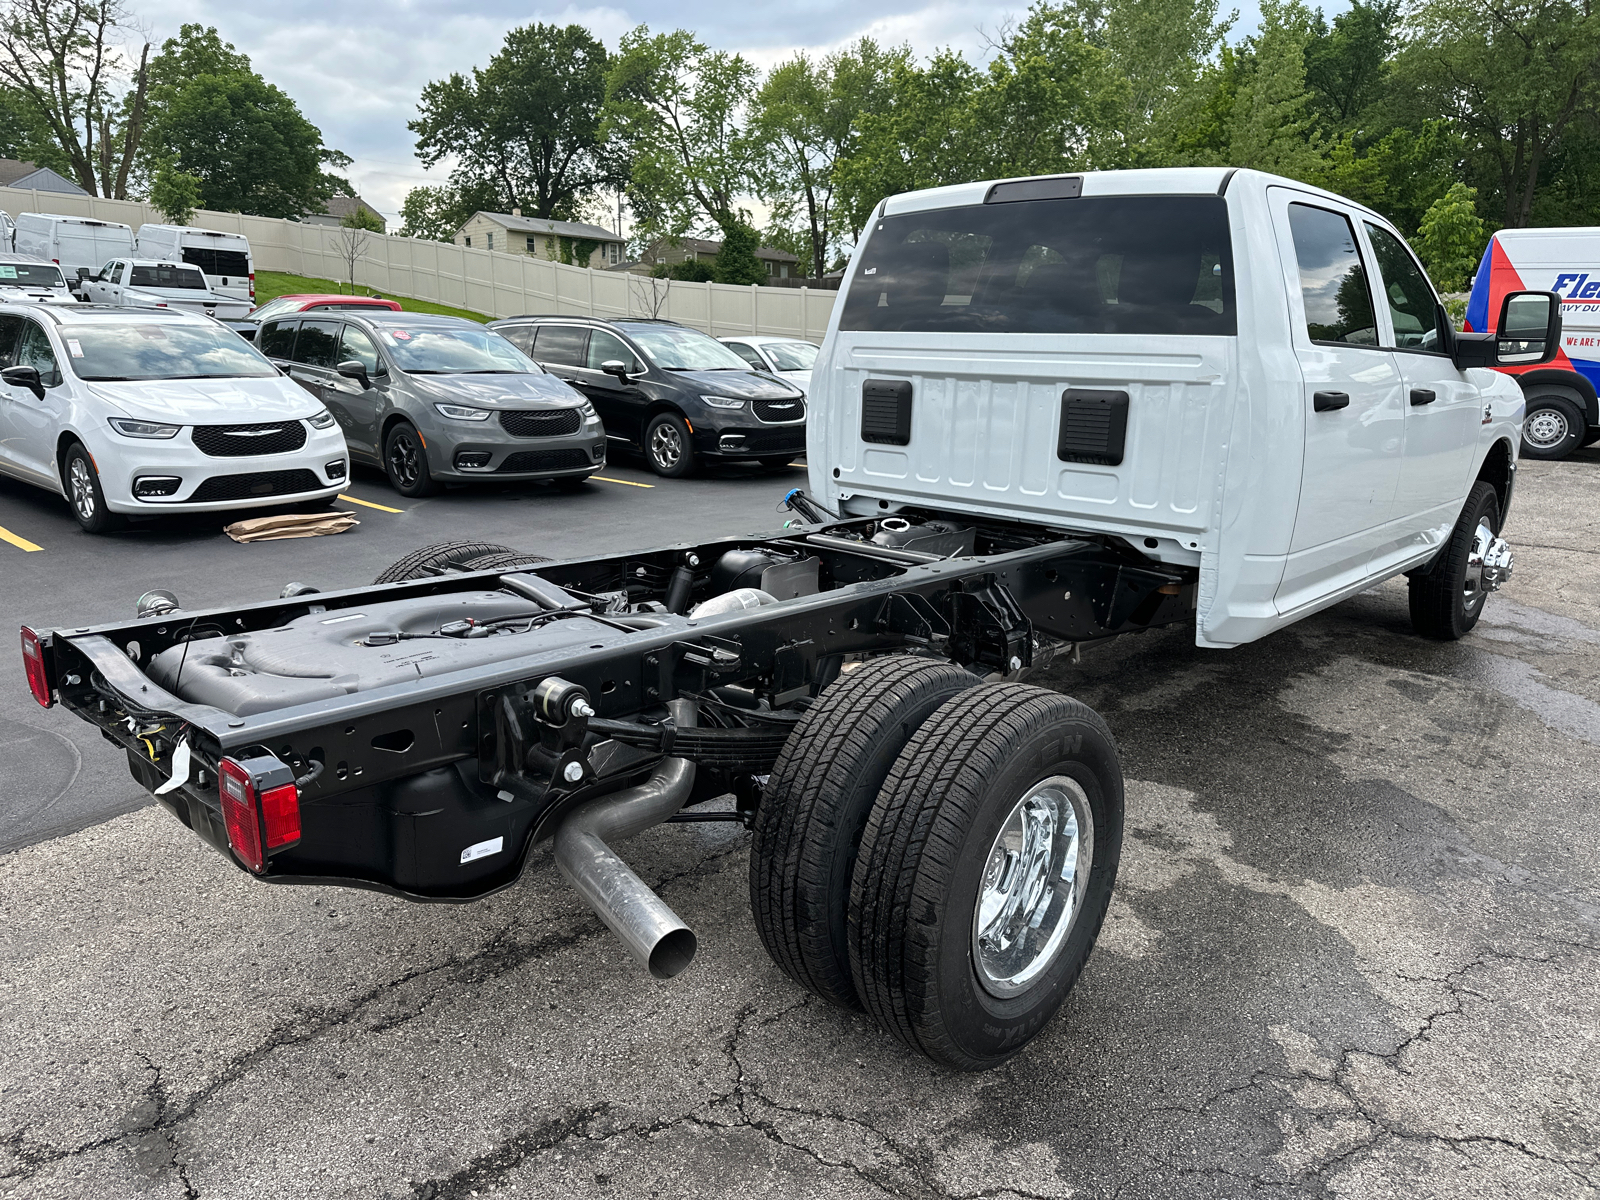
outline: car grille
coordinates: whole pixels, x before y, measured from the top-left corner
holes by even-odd
[[[567,435],[577,432],[582,424],[581,412],[575,408],[554,410],[532,411],[519,410],[502,412],[499,418],[503,429],[509,434],[516,437],[547,437]]]
[[[318,490],[328,486],[320,481],[312,471],[305,469],[214,476],[205,480],[187,500],[196,503],[242,500],[275,495],[287,495]]]
[[[580,469],[594,465],[589,454],[582,449],[564,449],[560,450],[533,450],[516,452],[507,456],[497,468],[497,472],[516,473],[529,473]]]
[[[221,457],[256,456],[289,452],[302,448],[307,440],[305,428],[299,420],[292,421],[194,427],[192,436],[195,446],[208,456]]]
[[[805,437],[803,428],[791,430],[775,431],[759,431],[744,433],[738,452],[765,455],[769,454],[802,453],[806,449]]]
[[[774,423],[785,423],[803,420],[806,414],[804,401],[798,398],[786,400],[756,400],[751,403],[754,413],[759,420]]]

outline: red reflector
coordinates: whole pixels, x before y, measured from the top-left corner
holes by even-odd
[[[297,788],[292,782],[266,791],[259,797],[265,826],[267,850],[273,850],[298,842],[301,835]]]
[[[49,680],[40,639],[34,631],[24,625],[21,629],[21,646],[28,683],[33,696],[40,705],[47,708],[54,704],[53,691]]]
[[[263,873],[265,866],[259,816],[257,810],[255,789],[249,774],[233,760],[224,758],[219,765],[219,791],[230,845],[242,863],[254,873]]]

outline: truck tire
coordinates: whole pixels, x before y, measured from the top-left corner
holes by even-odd
[[[1566,458],[1578,448],[1588,431],[1582,399],[1574,389],[1544,384],[1526,396],[1526,413],[1523,427],[1522,452],[1525,457],[1540,460],[1558,460]]]
[[[494,569],[502,569],[553,561],[547,557],[514,551],[497,551],[469,561],[462,564],[465,569],[471,571]]]
[[[374,585],[430,577],[439,568],[462,565],[491,554],[518,554],[512,548],[500,544],[471,542],[446,542],[430,545],[416,550],[396,561],[373,581]]]
[[[84,531],[93,534],[106,534],[122,529],[126,523],[126,517],[108,510],[95,463],[86,448],[80,442],[72,442],[62,460],[62,475],[65,495],[76,519]]]
[[[1500,519],[1497,494],[1491,484],[1481,481],[1474,483],[1460,517],[1443,549],[1429,570],[1411,575],[1409,582],[1410,615],[1414,631],[1422,637],[1448,641],[1458,640],[1475,626],[1488,596],[1469,575],[1476,544],[1486,533],[1491,538],[1499,533]]]
[[[396,492],[409,498],[422,498],[436,494],[441,487],[432,477],[423,440],[417,429],[408,422],[401,421],[392,426],[384,439],[383,464],[388,480]]]
[[[951,663],[902,655],[875,658],[829,685],[792,731],[766,785],[756,816],[750,863],[751,905],[758,931],[771,957],[796,982],[832,1004],[856,1010],[862,1007],[851,978],[847,930],[852,877],[862,830],[883,782],[907,741],[930,715],[953,696],[980,683],[973,674]]]
[[[865,829],[852,884],[849,930],[852,973],[867,1011],[885,1031],[936,1061],[964,1070],[988,1070],[1006,1061],[1037,1035],[1062,1004],[1089,956],[1108,908],[1120,856],[1124,813],[1123,776],[1114,742],[1101,717],[1076,700],[1030,685],[997,682],[963,693],[940,708],[906,744],[883,786]]]
[[[679,478],[693,473],[696,458],[688,425],[676,412],[662,412],[650,421],[645,431],[644,446],[647,461],[654,472],[662,477]]]

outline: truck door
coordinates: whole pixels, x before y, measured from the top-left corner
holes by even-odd
[[[1269,189],[1281,255],[1291,277],[1288,292],[1295,350],[1303,377],[1302,394],[1297,397],[1305,432],[1301,484],[1289,555],[1275,601],[1280,613],[1289,613],[1363,580],[1375,551],[1388,540],[1404,448],[1404,413],[1401,376],[1392,351],[1382,347],[1369,283],[1373,273],[1363,254],[1352,217],[1332,205],[1281,187]]]
[[[1369,221],[1364,224],[1379,275],[1380,325],[1386,315],[1389,328],[1384,344],[1393,347],[1406,394],[1404,451],[1396,505],[1396,522],[1391,546],[1380,548],[1379,556],[1401,559],[1414,553],[1421,537],[1429,545],[1439,545],[1455,523],[1466,497],[1482,420],[1481,391],[1447,354],[1448,319],[1425,274],[1396,234]]]

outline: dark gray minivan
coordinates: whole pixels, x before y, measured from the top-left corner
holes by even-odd
[[[383,467],[394,489],[409,498],[433,494],[443,482],[534,480],[580,483],[605,463],[606,434],[596,410],[583,395],[538,366],[498,333],[466,319],[400,312],[377,315],[315,312],[289,315],[262,323],[257,348],[332,410],[345,433],[352,459]]]

